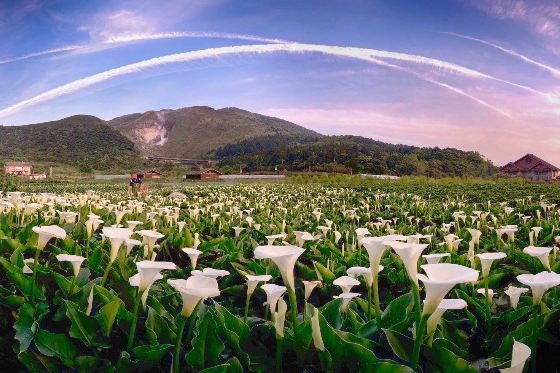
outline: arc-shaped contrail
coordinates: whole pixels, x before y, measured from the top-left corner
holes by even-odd
[[[36,57],[60,53],[70,51],[91,49],[93,51],[99,51],[98,47],[109,46],[113,46],[120,44],[142,41],[185,38],[211,38],[228,39],[267,43],[288,43],[288,41],[272,38],[267,38],[253,35],[233,33],[211,32],[166,32],[162,33],[145,33],[122,35],[112,37],[102,42],[78,45],[71,45],[62,47],[28,54],[16,57],[0,60],[0,65]]]
[[[266,53],[279,52],[298,53],[313,52],[349,58],[354,58],[374,63],[379,64],[378,58],[391,59],[436,67],[465,76],[490,79],[498,81],[527,90],[540,93],[531,88],[498,79],[474,70],[455,64],[425,57],[392,52],[361,48],[294,43],[287,43],[283,44],[270,44],[237,46],[213,48],[163,56],[127,65],[80,79],[45,92],[6,108],[0,111],[0,116],[4,116],[30,106],[70,93],[115,77],[138,72],[146,68],[165,64],[183,62],[243,53]],[[439,85],[450,89],[450,86],[443,83]],[[456,89],[452,89],[456,92],[461,93]],[[423,79],[434,82],[430,79]]]
[[[425,76],[420,74],[419,73],[401,66],[388,63],[378,60],[374,63],[407,73],[413,75],[419,79],[424,80],[431,83],[450,90],[458,94],[468,98],[490,109],[495,111],[500,114],[509,118],[512,118],[511,114],[490,104],[489,103],[474,96],[458,88]]]
[[[533,64],[551,72],[552,73],[560,78],[560,70],[555,68],[532,59],[524,55],[510,49],[505,48],[501,46],[483,39],[472,37],[451,32],[444,32],[442,33],[473,41],[490,46],[503,52],[510,55],[517,57],[526,62]]]

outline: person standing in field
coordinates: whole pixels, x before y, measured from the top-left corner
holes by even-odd
[[[134,174],[131,174],[131,179],[129,184],[127,188],[127,193],[129,197],[138,196],[138,194],[141,198],[142,196],[147,197],[148,193],[147,186],[143,185],[141,180],[136,173],[132,173]]]

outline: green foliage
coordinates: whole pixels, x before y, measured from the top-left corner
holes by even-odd
[[[226,146],[217,151],[217,155],[221,157],[220,166],[232,166],[242,163],[248,171],[271,170],[276,166],[291,171],[305,171],[309,170],[325,172],[381,174],[405,175],[422,175],[436,178],[454,176],[474,176],[485,177],[495,174],[498,170],[491,162],[485,159],[478,152],[467,152],[451,148],[421,148],[404,145],[394,145],[356,136],[333,136],[318,138],[299,138],[295,136],[276,135],[257,138]]]

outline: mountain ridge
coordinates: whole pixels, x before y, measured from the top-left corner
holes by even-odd
[[[415,146],[390,144],[364,137],[347,135],[337,136],[323,135],[285,120],[255,113],[233,107],[217,109],[206,106],[194,106],[174,110],[168,109],[127,114],[106,121],[90,115],[76,115],[56,121],[20,126],[0,127],[0,159],[38,161],[75,165],[83,165],[85,169],[93,169],[101,171],[130,169],[150,166],[146,156],[155,156],[171,158],[202,158],[218,160],[224,171],[234,172],[241,165],[248,171],[267,171],[278,170],[296,171],[309,170],[335,172],[386,173],[402,175],[453,176],[487,176],[497,172],[497,168],[478,153],[447,148],[420,148]]]

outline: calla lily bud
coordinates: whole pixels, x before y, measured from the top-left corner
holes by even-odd
[[[312,335],[313,340],[315,348],[320,351],[325,351],[325,348],[321,333],[319,319],[319,313],[317,308],[313,308],[313,315],[311,319]]]
[[[278,311],[276,312],[275,321],[276,336],[279,340],[284,338],[284,331],[285,317],[287,309],[287,305],[285,301],[281,298],[280,298],[278,302]]]

